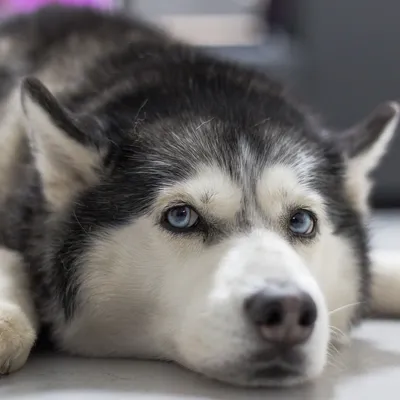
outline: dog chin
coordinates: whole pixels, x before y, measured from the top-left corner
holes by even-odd
[[[224,372],[218,371],[196,371],[205,377],[212,380],[231,385],[240,387],[259,388],[282,388],[302,385],[310,382],[317,378],[321,375],[323,368],[317,372],[309,373],[302,371],[295,371],[279,367],[280,366],[263,368],[251,371],[243,371],[243,366],[241,366],[239,371],[232,368],[228,368]]]
[[[181,366],[212,380],[236,386],[254,388],[269,387],[273,388],[297,386],[308,383],[319,377],[322,373],[324,369],[324,364],[312,364],[305,360],[303,363],[295,366],[284,363],[278,363],[255,364],[249,361],[236,362],[233,364],[227,364],[211,368],[195,368],[184,363],[180,363]]]

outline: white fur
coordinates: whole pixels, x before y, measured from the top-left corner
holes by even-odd
[[[25,135],[22,123],[22,109],[20,103],[20,97],[19,90],[15,90],[5,102],[0,105],[0,140],[1,146],[0,169],[0,203],[14,186],[13,181],[15,169],[16,171],[19,160],[18,154],[20,150],[21,144],[25,137]]]
[[[44,188],[44,193],[47,199],[55,211],[59,211],[67,204],[69,204],[73,196],[78,192],[96,181],[97,177],[96,168],[100,163],[100,153],[85,147],[68,136],[54,125],[45,111],[27,95],[24,98],[24,105],[26,117],[26,129],[30,136],[34,152],[36,164],[41,176]]]
[[[395,251],[374,251],[372,254],[372,300],[371,304],[372,312],[379,315],[393,316],[400,317],[400,253]]]
[[[360,275],[354,250],[345,238],[337,237],[327,218],[322,198],[308,187],[292,168],[280,165],[266,169],[259,180],[256,191],[257,201],[268,221],[268,226],[262,228],[255,209],[248,210],[255,228],[247,233],[236,234],[209,248],[200,239],[172,237],[156,225],[162,210],[172,202],[187,201],[208,215],[231,221],[246,194],[223,173],[215,167],[202,169],[193,179],[162,189],[151,213],[121,228],[117,228],[96,239],[95,245],[81,262],[86,265],[79,280],[83,283],[77,299],[82,304],[73,322],[59,332],[64,348],[75,353],[92,355],[133,356],[173,359],[194,370],[216,377],[228,366],[237,367],[248,354],[257,350],[253,331],[241,314],[245,298],[261,289],[269,278],[279,278],[291,280],[312,295],[317,304],[319,317],[316,328],[310,340],[303,346],[309,359],[305,375],[309,377],[319,375],[326,361],[328,339],[347,342],[349,325],[353,310],[357,306]],[[313,244],[292,246],[285,238],[281,223],[285,210],[294,206],[311,208],[318,215],[320,235]],[[210,201],[203,203],[199,200],[206,195]]]
[[[200,205],[207,216],[223,211],[219,218],[230,220],[239,209],[241,196],[238,187],[218,169],[204,171],[191,180],[162,190],[151,215],[143,217],[122,228],[114,229],[96,240],[96,244],[82,262],[85,266],[79,280],[83,283],[78,298],[82,305],[77,316],[60,334],[66,350],[91,355],[128,355],[173,359],[193,369],[213,376],[226,365],[240,364],[242,358],[257,350],[254,330],[243,317],[243,305],[246,298],[264,287],[268,279],[277,277],[290,280],[312,295],[317,304],[319,316],[317,326],[311,339],[304,347],[308,357],[307,375],[311,377],[318,374],[324,367],[331,323],[341,330],[346,330],[350,311],[337,312],[329,323],[329,312],[355,301],[357,294],[357,266],[350,246],[343,240],[336,239],[327,223],[320,197],[297,184],[297,191],[292,189],[297,177],[283,167],[269,168],[259,183],[258,203],[266,205],[269,198],[274,204],[264,210],[271,224],[269,228],[259,228],[260,224],[254,220],[254,229],[247,233],[233,235],[215,246],[206,247],[201,239],[173,237],[155,225],[160,213],[172,201],[194,201],[206,193],[211,193],[214,201]],[[307,250],[303,246],[293,247],[286,239],[279,224],[286,207],[279,208],[277,204],[289,206],[295,205],[312,207],[320,213],[321,238]],[[339,292],[331,284],[339,280],[341,275],[349,279]],[[225,209],[219,206],[218,201],[226,205]],[[266,179],[275,175],[277,179]],[[249,214],[256,216],[253,209]]]
[[[368,202],[370,193],[372,188],[372,183],[369,175],[377,166],[384,155],[391,140],[398,126],[400,114],[400,105],[396,101],[389,104],[394,109],[395,113],[393,117],[386,125],[383,132],[375,143],[368,150],[349,160],[347,175],[347,189],[350,197],[357,208],[366,216],[369,214],[369,206]]]
[[[286,207],[308,207],[312,209],[319,215],[324,213],[323,199],[319,194],[309,188],[307,184],[302,183],[302,176],[305,165],[298,169],[298,170],[282,164],[273,166],[265,169],[257,185],[257,199],[262,209],[268,216],[275,217],[282,215]]]
[[[350,316],[354,313],[354,307],[358,305],[359,270],[354,252],[350,244],[344,239],[333,234],[333,227],[328,222],[322,197],[302,182],[303,168],[298,171],[290,167],[281,165],[265,169],[257,186],[257,196],[264,213],[278,230],[279,228],[279,220],[287,207],[305,207],[314,211],[318,217],[320,234],[318,239],[314,244],[297,246],[296,250],[301,256],[323,292],[330,316],[330,324],[332,331],[332,337],[336,340],[347,341]]]
[[[81,261],[77,312],[72,321],[56,333],[63,347],[74,353],[99,356],[133,356],[172,359],[192,369],[211,376],[240,382],[240,371],[247,356],[258,351],[255,329],[243,318],[243,304],[247,297],[264,288],[269,278],[289,279],[313,297],[318,309],[318,318],[314,332],[303,348],[307,358],[303,378],[310,378],[319,374],[325,366],[331,329],[335,334],[331,338],[344,340],[360,286],[358,268],[354,251],[344,238],[336,237],[326,215],[322,197],[306,185],[307,157],[303,157],[297,165],[286,166],[282,165],[268,166],[257,183],[254,203],[247,190],[251,187],[244,182],[242,188],[215,166],[202,168],[192,179],[160,189],[159,196],[151,212],[122,227],[108,230],[94,239],[94,245]],[[45,194],[56,210],[61,210],[78,188],[75,173],[83,174],[85,185],[93,183],[97,178],[94,172],[100,156],[84,148],[55,128],[45,113],[33,101],[26,101],[28,126],[33,132],[37,165],[44,181]],[[0,258],[0,364],[11,370],[19,369],[25,361],[36,337],[36,317],[30,298],[22,262],[18,255],[2,249]],[[233,224],[235,216],[245,201],[252,230],[234,233],[213,246],[207,246],[201,238],[172,236],[157,225],[162,211],[170,204],[188,202],[206,216]],[[398,313],[400,308],[393,300],[400,285],[397,263],[387,259],[373,263],[373,305],[379,312]],[[349,162],[348,181],[357,183],[356,191],[352,188],[355,205],[365,212],[369,188],[363,180],[376,164],[397,123],[398,112],[376,145],[361,157],[357,165],[354,159]],[[286,211],[294,207],[311,208],[318,216],[320,234],[315,241],[307,245],[293,244],[285,236]],[[231,378],[225,375],[227,367],[232,372]],[[393,297],[385,297],[381,293],[392,293]]]
[[[370,149],[359,156],[349,161],[348,176],[348,191],[357,208],[366,216],[369,211],[368,198],[372,185],[369,178],[369,173],[374,170],[383,156],[398,126],[400,117],[400,103],[393,102],[389,104],[394,109],[395,113],[393,117],[386,125],[383,132],[378,139]],[[400,316],[400,252],[373,251],[371,257],[372,266],[371,275],[372,279],[371,300],[371,307],[374,314],[390,316]]]
[[[189,179],[171,187],[166,187],[161,190],[157,203],[163,205],[167,204],[171,201],[185,201],[197,208],[217,217],[231,220],[235,217],[236,213],[240,210],[242,198],[242,189],[230,179],[227,174],[217,167],[204,166],[200,168],[197,174]]]
[[[36,338],[37,326],[38,328],[36,312],[33,305],[29,288],[28,277],[26,276],[25,267],[21,258],[17,253],[1,248],[0,251],[0,375],[6,373],[16,371],[24,365],[27,359]]]
[[[184,239],[180,242],[154,227],[154,222],[147,216],[137,221],[102,238],[87,256],[85,272],[80,278],[83,283],[79,297],[82,306],[75,320],[62,332],[65,348],[70,351],[90,355],[134,356],[173,359],[190,368],[212,376],[227,365],[238,363],[251,352],[257,351],[255,331],[243,317],[243,301],[251,294],[263,288],[267,279],[278,277],[291,280],[312,295],[318,306],[320,317],[312,339],[303,347],[309,358],[307,375],[316,376],[324,367],[329,334],[328,313],[323,296],[305,263],[279,235],[267,230],[258,230],[229,239],[209,249],[204,249],[203,244]]]

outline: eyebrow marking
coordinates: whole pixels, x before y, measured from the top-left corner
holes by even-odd
[[[288,207],[310,207],[317,213],[323,213],[324,209],[324,203],[322,198],[316,191],[309,187],[302,177],[297,176],[295,171],[290,166],[280,165],[265,168],[257,183],[256,192],[256,197],[257,203],[260,207],[263,213],[269,217],[278,218],[283,214]]]
[[[165,203],[169,203],[175,201],[186,201],[190,203],[201,211],[208,213],[220,219],[233,220],[242,207],[243,189],[231,179],[232,178],[219,167],[214,166],[205,166],[199,170],[197,174],[191,178],[164,188],[161,192],[157,203],[165,207]]]

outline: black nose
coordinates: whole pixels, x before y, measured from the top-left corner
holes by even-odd
[[[259,331],[264,339],[271,343],[278,344],[284,347],[291,347],[303,343],[310,337],[317,319],[317,307],[311,296],[298,288],[292,283],[277,281],[270,281],[265,289],[253,295],[245,301],[245,307],[246,312],[251,321]]]

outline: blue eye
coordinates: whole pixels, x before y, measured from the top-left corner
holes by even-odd
[[[316,223],[315,218],[311,212],[304,210],[299,210],[292,215],[290,219],[290,230],[295,234],[301,236],[308,236],[314,233]]]
[[[172,227],[178,229],[184,230],[192,227],[198,222],[199,218],[198,214],[192,209],[188,206],[178,206],[174,207],[167,211],[166,218],[167,223]]]

